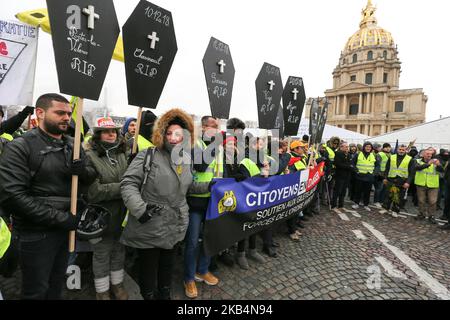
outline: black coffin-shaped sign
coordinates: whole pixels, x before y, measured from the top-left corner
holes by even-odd
[[[258,113],[259,129],[274,129],[278,110],[280,104],[283,91],[283,85],[279,68],[265,62],[255,82],[257,99]]]
[[[61,92],[66,94],[94,100],[99,98],[120,30],[112,0],[47,0],[47,4],[52,34],[52,38],[60,89]]]
[[[325,100],[324,106],[323,107],[321,111],[319,123],[318,128],[318,132],[315,143],[318,144],[320,144],[322,139],[328,116],[328,109],[329,105],[328,100]]]
[[[128,100],[129,104],[141,107],[156,108],[177,52],[177,45],[172,16],[170,12],[145,0],[141,0],[123,27],[123,35],[125,66],[128,92]]]
[[[235,72],[234,66],[229,46],[217,39],[211,37],[209,44],[203,59],[203,63],[207,87],[212,115],[214,117],[221,119],[228,119],[229,117],[232,94]]]
[[[303,78],[291,76],[288,79],[283,92],[284,118],[284,132],[286,136],[296,136],[298,132],[306,99],[305,91],[303,82]]]
[[[319,100],[317,99],[312,99],[311,108],[310,110],[309,133],[311,137],[310,140],[312,144],[316,141],[317,137],[319,121],[320,120],[321,112],[319,105]]]
[[[280,103],[278,110],[274,128],[272,131],[274,137],[279,137],[280,139],[284,138],[285,134],[284,121],[284,113],[282,105]],[[274,132],[277,130],[278,130],[278,132]]]

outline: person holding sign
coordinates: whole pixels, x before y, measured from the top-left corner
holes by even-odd
[[[126,210],[120,193],[120,181],[127,168],[126,146],[124,138],[120,137],[118,128],[111,118],[99,118],[94,129],[94,134],[88,145],[87,155],[99,176],[89,188],[88,196],[89,204],[94,204],[103,207],[111,213],[111,217],[106,233],[102,235],[100,241],[92,241],[93,255],[93,266],[94,280],[97,300],[110,300],[110,281],[112,285],[112,292],[117,300],[128,300],[128,295],[123,286],[124,272],[125,249],[123,245],[118,242],[122,231],[121,226]]]
[[[250,143],[249,154],[241,162],[236,171],[230,169],[226,170],[233,173],[229,176],[239,182],[251,177],[269,177],[270,163],[274,159],[264,154],[265,139],[256,136]],[[249,246],[249,257],[256,262],[260,264],[265,263],[265,258],[257,252],[256,245],[257,233],[249,236],[248,240]],[[245,247],[246,240],[245,239],[238,242],[236,257],[237,262],[241,269],[248,270],[249,266],[246,256]],[[235,151],[237,161],[239,155],[237,151],[238,149],[236,145],[237,141],[232,137],[226,140],[227,144],[226,145],[227,149]],[[227,152],[229,155],[230,151]],[[231,161],[228,160],[227,163]]]
[[[308,145],[301,141],[293,141],[290,146],[291,154],[290,152],[291,157],[288,166],[290,173],[294,173],[298,171],[302,171],[307,169],[307,156],[306,156]],[[296,223],[297,217],[295,216],[289,219],[288,219],[286,223],[288,228],[289,237],[290,237],[292,241],[299,241],[302,234],[296,227]]]
[[[171,109],[159,118],[155,126],[152,138],[155,148],[150,148],[139,153],[130,165],[121,182],[121,191],[124,202],[129,211],[128,221],[122,234],[121,241],[124,245],[137,249],[139,269],[139,283],[141,294],[145,300],[164,299],[170,299],[170,295],[175,254],[175,245],[184,239],[189,221],[189,210],[186,200],[186,196],[193,181],[190,150],[194,142],[194,126],[192,118],[185,112],[180,109]]]
[[[79,216],[72,215],[70,211],[71,181],[73,175],[78,176],[83,186],[89,186],[96,178],[96,172],[86,164],[90,163],[82,151],[79,160],[72,161],[74,140],[66,135],[71,117],[71,108],[68,100],[57,94],[45,94],[36,101],[36,113],[39,120],[39,127],[28,132],[7,145],[0,161],[0,204],[5,211],[12,213],[14,223],[13,227],[18,235],[20,258],[20,265],[22,273],[22,291],[21,295],[23,299],[61,299],[63,282],[68,262],[68,231],[75,230],[78,224]]]

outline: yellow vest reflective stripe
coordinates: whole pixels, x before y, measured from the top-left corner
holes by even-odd
[[[142,151],[152,147],[155,147],[151,142],[142,136],[140,135],[138,135],[138,147],[139,151]]]
[[[434,189],[439,188],[439,176],[437,172],[436,171],[436,167],[433,163],[431,166],[426,169],[419,171],[416,172],[415,179],[415,184],[418,186],[426,187]],[[425,163],[420,159],[416,161],[420,165],[424,165]]]
[[[0,137],[5,139],[9,141],[13,141],[13,139],[14,139],[12,135],[5,133],[0,136]]]
[[[385,172],[387,163],[390,157],[384,152],[380,152],[379,154],[381,159],[380,168],[381,171],[384,172]],[[391,166],[392,168],[392,163]]]
[[[407,155],[406,155],[402,161],[399,167],[397,169],[397,154],[390,156],[391,161],[390,165],[390,169],[388,177],[391,178],[399,177],[404,178],[408,178],[408,170],[410,162],[413,158]]]
[[[246,158],[242,160],[241,163],[249,172],[251,177],[257,176],[261,173],[260,169],[256,164],[256,163],[251,160],[247,158]]]
[[[367,159],[361,151],[358,156],[357,163],[357,168],[359,173],[364,174],[368,174],[366,173],[373,174],[374,172],[376,160],[375,156],[372,152]]]
[[[3,220],[0,216],[0,257],[1,259],[7,250],[10,244],[11,238],[11,234],[7,225]]]

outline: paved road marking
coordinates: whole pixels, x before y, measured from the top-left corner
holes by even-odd
[[[363,222],[364,227],[365,227],[381,242],[401,261],[417,275],[421,282],[425,284],[433,291],[435,295],[444,300],[450,300],[450,293],[447,288],[440,283],[428,273],[417,265],[417,263],[398,248],[388,243],[389,242],[386,238],[381,232],[377,230],[371,225],[367,223]]]
[[[405,280],[407,280],[407,276],[402,272],[401,271],[396,269],[390,261],[383,257],[379,256],[375,258],[385,270],[389,276]]]
[[[342,209],[348,213],[352,214],[353,216],[357,218],[361,218],[361,216],[358,212],[353,210],[349,210],[345,208]]]
[[[350,221],[350,220],[346,214],[345,213],[341,213],[340,215],[339,213],[339,217],[343,220],[346,221]]]
[[[352,212],[352,215],[357,218],[361,218],[361,215],[356,212]]]
[[[367,240],[367,237],[363,234],[361,230],[353,230],[352,232],[354,233],[357,238],[357,239],[362,240]]]

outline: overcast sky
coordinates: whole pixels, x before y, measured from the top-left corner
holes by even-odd
[[[156,4],[172,12],[178,45],[178,52],[157,109],[157,114],[176,106],[199,115],[209,114],[210,110],[203,70],[202,59],[211,35],[230,45],[236,71],[236,75],[230,115],[249,120],[257,120],[256,96],[254,82],[265,61],[280,67],[284,84],[289,75],[300,76],[304,79],[307,97],[323,96],[326,89],[332,88],[332,72],[349,37],[358,30],[362,8],[366,6],[367,0],[260,0],[256,1],[250,0],[154,0]],[[416,0],[372,0],[378,8],[376,15],[380,26],[391,32],[397,45],[402,66],[400,89],[423,88],[428,97],[427,121],[438,119],[440,115],[450,116],[448,98],[450,69],[448,23],[449,1],[435,0],[422,1]],[[106,102],[116,115],[127,116],[136,115],[136,108],[127,104],[124,64],[113,59],[106,79],[101,104]],[[40,38],[36,78],[35,99],[42,93],[59,91],[50,35],[41,31]],[[46,0],[1,0],[0,19],[15,20],[14,14],[23,11],[46,7]],[[139,0],[114,0],[120,26],[124,24]]]

